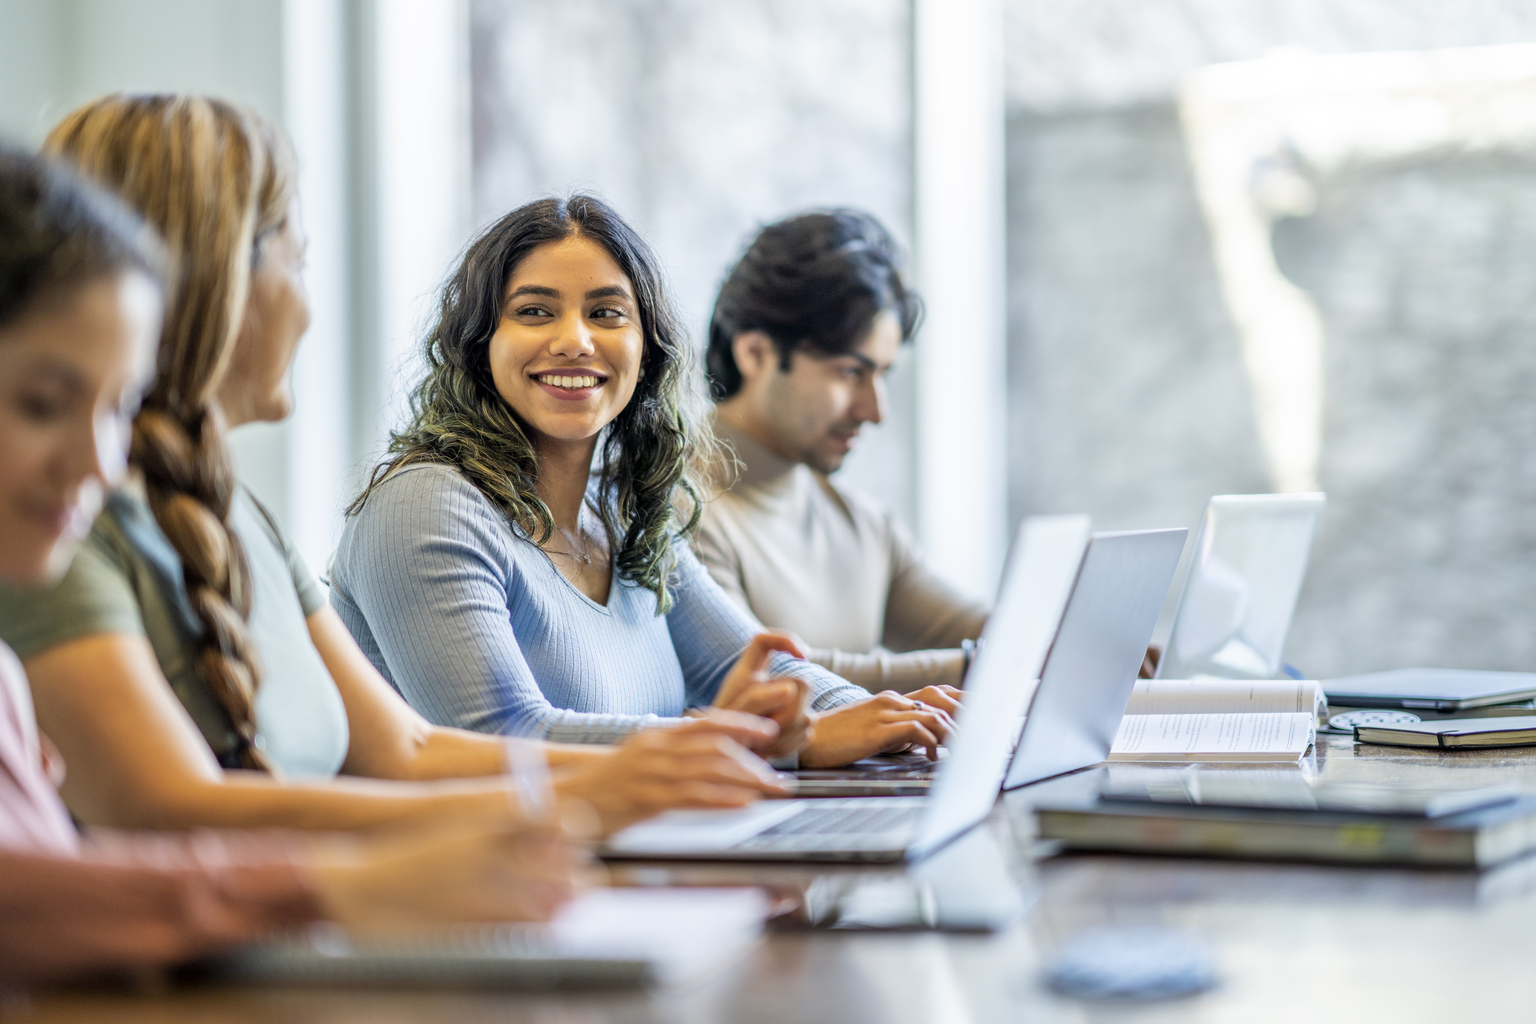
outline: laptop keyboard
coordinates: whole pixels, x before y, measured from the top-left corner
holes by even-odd
[[[799,813],[736,845],[736,849],[767,851],[890,849],[901,849],[906,845],[921,810],[920,804],[896,803],[893,798],[881,798],[873,806],[851,805],[842,801],[819,801]]]
[[[918,755],[908,753],[897,755],[879,755],[858,761],[839,769],[802,769],[795,772],[796,776],[803,780],[918,780],[929,781],[935,777],[939,763]]]
[[[936,776],[936,771],[932,769],[914,768],[893,768],[881,770],[859,771],[801,770],[794,773],[797,778],[803,781],[817,782],[822,781],[932,781]]]

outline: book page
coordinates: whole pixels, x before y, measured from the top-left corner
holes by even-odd
[[[1123,718],[1110,756],[1151,755],[1204,755],[1241,754],[1293,754],[1299,758],[1314,739],[1315,718],[1310,712],[1285,713],[1163,714],[1128,715]]]
[[[1318,682],[1311,680],[1248,680],[1197,679],[1193,680],[1137,680],[1125,715],[1163,714],[1260,713],[1322,712],[1326,706]]]

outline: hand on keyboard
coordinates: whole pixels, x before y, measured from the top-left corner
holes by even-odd
[[[605,834],[671,808],[734,808],[744,806],[764,796],[785,796],[788,792],[772,769],[743,745],[764,743],[774,735],[772,723],[742,714],[712,708],[707,718],[638,733],[608,755],[558,779],[554,787],[559,795],[584,800],[598,813]]]
[[[815,730],[810,744],[801,751],[800,764],[806,768],[839,766],[878,753],[900,751],[915,747],[925,751],[931,760],[938,760],[938,747],[955,728],[954,720],[944,707],[921,700],[918,696],[928,691],[905,695],[886,690],[866,700],[815,715]],[[939,694],[952,706],[959,706],[952,698]]]

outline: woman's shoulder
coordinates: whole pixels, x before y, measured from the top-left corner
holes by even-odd
[[[97,516],[76,560],[93,567],[92,574],[110,573],[133,578],[146,571],[166,580],[181,581],[182,568],[179,556],[159,525],[146,497],[124,486],[110,493],[101,512]]]
[[[435,462],[418,462],[392,469],[368,491],[363,501],[349,519],[365,523],[371,520],[398,522],[427,518],[451,517],[501,521],[503,517],[489,498],[454,465]]]
[[[349,547],[360,543],[371,550],[379,542],[395,547],[450,541],[480,548],[504,550],[517,533],[498,507],[454,465],[421,462],[393,469],[369,491],[359,508],[348,517],[338,558],[345,559]]]
[[[421,461],[391,468],[371,489],[362,508],[378,499],[395,503],[425,501],[440,497],[460,495],[472,497],[489,505],[489,500],[464,474],[460,468],[447,462]]]
[[[249,544],[253,527],[266,537],[276,548],[286,554],[292,550],[292,543],[276,516],[265,503],[261,501],[249,487],[242,483],[236,489],[232,509],[231,523],[243,541]]]

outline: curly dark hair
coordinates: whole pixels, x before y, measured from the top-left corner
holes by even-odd
[[[535,491],[540,464],[528,427],[496,389],[489,363],[489,344],[503,316],[505,288],[517,266],[538,246],[580,235],[602,246],[626,274],[635,292],[644,340],[642,375],[628,404],[605,429],[600,444],[598,511],[614,543],[613,563],[618,577],[656,593],[659,614],[671,609],[670,582],[677,558],[672,546],[697,526],[702,506],[695,471],[712,454],[713,444],[692,379],[692,354],[666,293],[657,258],[648,245],[610,206],[594,196],[580,193],[532,202],[507,214],[472,241],[443,291],[436,321],[424,340],[429,371],[411,396],[412,419],[404,430],[392,434],[386,458],[374,468],[367,486],[346,512],[354,516],[393,469],[419,462],[455,466],[526,535],[541,544],[554,532],[553,516]]]
[[[908,287],[901,274],[901,254],[888,231],[872,216],[856,209],[836,208],[802,214],[768,225],[757,234],[722,284],[709,325],[706,367],[712,397],[719,402],[737,393],[743,382],[732,348],[736,336],[753,330],[768,334],[779,354],[782,369],[789,370],[792,353],[800,348],[824,355],[846,355],[858,345],[879,313],[889,309],[899,320],[903,341],[912,339],[922,315],[921,298]]]

